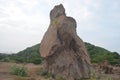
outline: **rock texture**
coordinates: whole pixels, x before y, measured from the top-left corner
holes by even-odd
[[[54,76],[55,74],[55,80],[57,80],[58,77],[61,77],[67,80],[77,80],[84,77],[85,78],[89,78],[90,74],[90,60],[84,45],[83,41],[77,36],[76,29],[76,21],[71,17],[67,17],[65,13],[65,10],[62,4],[56,6],[51,10],[50,15],[51,22],[50,20],[50,25],[43,38],[41,42],[40,51],[41,55],[44,59],[44,64],[45,68],[48,72],[53,74]]]

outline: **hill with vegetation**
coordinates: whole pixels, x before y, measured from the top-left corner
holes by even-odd
[[[112,64],[120,64],[120,57],[119,53],[115,52],[111,52],[103,48],[93,45],[89,43],[85,43],[85,45],[89,55],[90,55],[91,61],[93,63],[97,63],[107,60]]]
[[[11,61],[19,63],[33,63],[38,64],[42,63],[42,59],[43,60],[41,57],[39,52],[40,44],[37,44],[31,47],[29,47],[25,49],[24,50],[19,52],[15,54],[8,54],[10,55],[6,54],[0,53],[0,60],[3,61]],[[89,43],[86,43],[85,41],[85,45],[89,55],[90,55],[91,61],[93,63],[98,63],[102,61],[108,60],[111,64],[120,64],[120,55],[116,52],[111,52],[103,48],[93,45]]]
[[[11,55],[6,54],[2,54],[1,52],[0,57],[0,61],[8,62],[11,61],[9,62],[13,61],[11,62],[24,63],[31,63],[40,64],[42,61],[42,59],[39,53],[39,47],[40,49],[39,45],[41,44],[37,44],[31,47],[29,47],[15,54],[9,54]]]

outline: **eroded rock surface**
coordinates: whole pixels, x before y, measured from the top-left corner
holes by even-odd
[[[44,59],[44,65],[46,70],[51,73],[55,75],[55,79],[59,77],[61,77],[67,80],[77,80],[84,77],[85,78],[89,78],[90,74],[90,60],[86,50],[83,42],[78,36],[76,32],[76,20],[71,17],[67,17],[65,13],[65,10],[62,4],[56,6],[51,10],[50,15],[50,25],[43,38],[41,42],[40,51],[41,55]]]

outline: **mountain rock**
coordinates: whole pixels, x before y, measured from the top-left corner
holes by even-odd
[[[65,13],[65,10],[62,4],[56,6],[51,10],[50,15],[50,23],[49,27],[44,36],[41,42],[40,51],[41,56],[44,58],[44,66],[47,71],[48,72],[53,74],[54,76],[55,74],[55,80],[60,77],[61,77],[67,80],[77,80],[83,78],[89,78],[90,76],[90,65],[91,65],[89,56],[88,55],[85,46],[83,42],[78,36],[76,32],[76,20],[71,17],[67,17]]]

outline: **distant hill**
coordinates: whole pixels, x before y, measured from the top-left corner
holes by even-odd
[[[40,44],[37,44],[31,47],[26,48],[26,49],[15,54],[8,55],[6,54],[0,54],[0,60],[5,61],[9,61],[22,62],[20,63],[24,62],[29,63],[33,63],[38,64],[42,62],[42,59],[39,52]],[[89,43],[86,43],[85,41],[85,45],[89,55],[90,55],[91,61],[93,63],[98,63],[102,61],[107,60],[112,64],[120,64],[119,60],[120,62],[120,55],[116,52],[111,52],[103,48],[93,45]]]
[[[0,53],[0,60],[4,59],[6,57],[10,55],[4,53]]]
[[[101,47],[96,46],[89,43],[85,43],[85,45],[89,55],[90,55],[91,61],[93,63],[98,63],[102,61],[107,60],[112,64],[120,64],[120,54],[119,54],[116,52],[111,52]]]
[[[39,53],[39,45],[41,44],[37,44],[31,47],[29,47],[15,54],[8,55],[6,54],[3,56],[0,55],[0,57],[3,57],[1,58],[0,59],[2,61],[10,61],[20,63],[31,63],[40,64],[42,61],[42,59]]]

